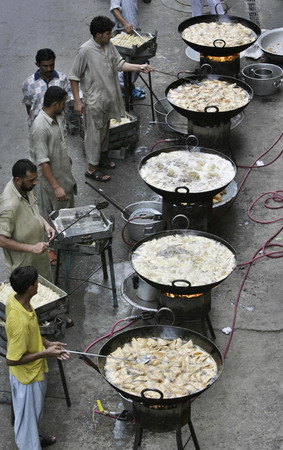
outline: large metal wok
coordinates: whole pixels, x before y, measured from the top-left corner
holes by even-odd
[[[251,100],[253,96],[253,90],[249,85],[242,81],[235,78],[226,76],[218,75],[204,75],[202,76],[191,76],[187,78],[180,79],[175,81],[168,86],[165,91],[166,96],[169,102],[177,112],[186,117],[201,125],[209,125],[213,124],[227,121],[241,112],[248,105]],[[169,101],[168,94],[171,89],[175,89],[183,84],[196,83],[202,82],[206,80],[217,80],[226,82],[231,84],[235,84],[246,91],[249,97],[249,101],[244,105],[235,109],[230,110],[226,111],[219,111],[218,107],[214,105],[208,105],[203,112],[196,111],[183,108]]]
[[[207,292],[225,280],[230,274],[229,274],[224,278],[218,281],[208,284],[204,285],[192,286],[189,279],[191,275],[188,273],[188,280],[175,280],[170,284],[161,284],[151,280],[136,271],[140,277],[152,286],[158,290],[162,292],[166,292],[174,294],[184,295],[188,295],[198,293],[202,293]],[[132,247],[130,253],[131,261],[132,263],[134,251],[144,243],[155,239],[157,240],[163,237],[166,237],[178,235],[187,236],[189,235],[205,237],[221,243],[225,246],[234,254],[235,260],[235,266],[233,269],[236,267],[236,253],[234,249],[231,245],[221,238],[212,234],[205,232],[194,230],[166,230],[145,238],[138,242]],[[182,260],[180,258],[180,265],[182,264]],[[180,285],[179,281],[182,281],[182,285]],[[132,264],[134,269],[133,262]]]
[[[283,62],[283,27],[279,28],[268,30],[263,33],[258,40],[257,44],[268,58],[275,61]]]
[[[105,368],[106,358],[98,358],[97,365],[85,357],[83,359],[87,360],[88,364],[95,368],[113,388],[125,397],[134,401],[148,404],[163,405],[175,404],[177,403],[184,402],[206,390],[219,378],[223,368],[223,358],[221,353],[214,343],[207,338],[198,333],[179,327],[155,325],[156,326],[144,326],[127,330],[116,335],[107,341],[102,347],[99,352],[100,355],[108,355],[120,347],[127,343],[130,343],[133,338],[151,338],[174,339],[179,338],[185,341],[189,341],[191,339],[195,345],[197,345],[209,353],[215,361],[218,369],[217,377],[204,389],[196,394],[192,394],[181,397],[167,398],[163,398],[163,393],[158,391],[160,398],[154,399],[146,397],[146,392],[142,391],[140,395],[132,394],[121,389],[109,381],[105,375]],[[149,391],[151,390],[149,385]]]
[[[206,15],[196,16],[188,19],[182,22],[178,27],[178,31],[185,43],[195,50],[205,55],[214,56],[227,56],[235,54],[243,51],[249,47],[254,43],[260,35],[261,31],[258,25],[253,22],[246,19],[240,17],[223,14],[216,14],[214,15]],[[220,35],[218,40],[214,40],[214,46],[206,46],[191,42],[187,40],[182,37],[182,32],[187,28],[195,24],[206,23],[212,23],[210,22],[221,23],[240,24],[252,30],[255,34],[255,38],[252,42],[245,44],[231,47],[226,47],[225,41]]]
[[[186,147],[182,146],[175,146],[154,151],[147,155],[140,161],[138,169],[141,177],[148,186],[155,192],[164,198],[169,201],[184,202],[199,202],[208,200],[213,198],[213,196],[222,191],[232,180],[221,186],[215,189],[209,191],[199,192],[191,192],[188,186],[184,185],[176,187],[174,191],[168,191],[157,187],[150,184],[145,180],[143,178],[141,174],[141,170],[148,160],[161,154],[162,153],[170,153],[176,151],[186,151],[194,153],[200,153],[216,155],[230,162],[234,168],[236,176],[236,167],[234,163],[230,158],[223,154],[213,150],[207,148],[194,146],[190,146]]]

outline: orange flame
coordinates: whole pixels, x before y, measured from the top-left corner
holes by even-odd
[[[225,56],[220,56],[220,57],[205,55],[201,54],[200,57],[205,59],[217,62],[232,62],[239,58],[240,53],[236,53],[236,54]]]
[[[200,293],[188,295],[184,295],[169,293],[163,293],[163,295],[165,295],[171,298],[190,298],[199,297],[203,295],[203,293]]]

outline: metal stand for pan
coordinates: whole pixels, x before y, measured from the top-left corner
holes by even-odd
[[[133,450],[137,450],[141,446],[143,433],[143,429],[149,429],[156,432],[155,428],[157,428],[157,432],[166,432],[168,421],[171,422],[170,417],[171,413],[173,420],[176,424],[175,430],[176,436],[177,450],[183,450],[187,444],[183,445],[182,434],[182,430],[184,418],[189,428],[191,435],[189,441],[191,437],[196,450],[200,450],[200,448],[194,428],[191,418],[191,401],[188,401],[183,404],[178,404],[177,407],[170,410],[163,411],[158,409],[151,410],[144,405],[133,402],[133,412],[136,422],[136,429]],[[163,414],[169,412],[169,418],[163,417]],[[144,408],[145,411],[141,412]]]
[[[126,278],[124,280],[121,287],[122,296],[130,305],[139,310],[147,312],[152,314],[144,314],[144,319],[148,325],[152,321],[156,324],[161,324],[165,322],[177,326],[181,326],[185,328],[191,328],[194,324],[202,335],[207,337],[209,331],[211,338],[215,340],[216,337],[209,315],[211,304],[211,292],[203,293],[199,298],[191,299],[185,299],[180,311],[173,309],[168,306],[168,303],[161,306],[157,298],[160,294],[153,287],[149,294],[146,290],[140,291],[139,282],[143,282],[137,275],[132,273]],[[151,299],[146,299],[146,295],[150,295]],[[179,302],[178,298],[176,301]]]
[[[202,231],[208,231],[209,220],[210,221],[212,217],[212,206],[213,208],[212,198],[199,202],[189,203],[170,201],[163,197],[162,202],[162,216],[166,223],[166,229],[192,229]]]
[[[230,120],[224,122],[220,122],[211,126],[198,125],[195,121],[188,120],[188,135],[193,135],[197,136],[200,146],[214,149],[219,151],[225,155],[233,159],[230,140],[230,133],[231,127]]]
[[[70,293],[70,277],[72,261],[72,256],[90,256],[95,254],[101,257],[103,276],[104,280],[108,280],[108,274],[106,258],[106,253],[107,251],[109,265],[111,285],[113,304],[114,307],[118,307],[117,292],[115,278],[113,259],[112,250],[112,238],[106,239],[108,240],[103,239],[96,241],[97,247],[97,251],[94,247],[85,245],[75,244],[70,244],[68,245],[64,244],[64,241],[55,241],[57,257],[56,261],[55,278],[55,284],[58,284],[60,266],[61,258],[63,252],[65,256],[65,288],[66,292]],[[101,246],[98,245],[101,241]]]

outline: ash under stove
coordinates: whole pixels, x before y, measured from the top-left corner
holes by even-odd
[[[202,335],[207,336],[207,328],[214,340],[216,338],[209,316],[211,308],[211,291],[191,296],[177,296],[174,298],[170,297],[165,293],[161,293],[143,280],[136,274],[132,273],[122,282],[121,291],[123,298],[132,306],[142,311],[152,312],[152,315],[145,315],[143,319],[156,324],[169,324],[177,326],[181,326],[190,329],[195,326]]]

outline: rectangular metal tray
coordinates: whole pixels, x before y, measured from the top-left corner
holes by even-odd
[[[103,239],[112,237],[114,226],[113,222],[106,218],[103,212],[93,209],[96,205],[89,205],[73,208],[63,209],[59,211],[53,211],[50,215],[51,220],[58,233],[59,233],[65,228],[76,220],[79,214],[84,214],[88,211],[91,211],[89,215],[83,218],[65,231],[56,238],[55,243],[57,242],[68,245],[76,243],[80,243],[91,242],[99,239]]]
[[[66,321],[62,320],[63,319],[58,318],[58,320],[49,320],[51,321],[44,320],[44,322],[43,323],[39,325],[40,329],[40,332],[42,336],[51,335],[57,337],[63,338],[65,333],[66,327]],[[1,322],[0,325],[0,339],[2,343],[7,343],[7,338],[5,326]]]
[[[137,129],[138,125],[139,122],[137,117],[130,114],[126,112],[125,116],[129,119],[129,122],[127,122],[115,125],[116,126],[110,126],[109,130],[109,134],[110,136],[123,132],[134,129]]]
[[[58,314],[67,312],[68,306],[68,302],[67,293],[52,283],[47,280],[43,277],[39,275],[38,278],[40,283],[45,286],[53,290],[58,296],[58,298],[50,302],[35,308],[35,311],[38,317],[39,321],[44,321],[52,318],[57,316]],[[0,318],[5,320],[5,304],[0,300]],[[9,285],[9,280],[5,280],[4,283]]]
[[[125,56],[134,58],[139,57],[142,55],[148,58],[155,56],[157,47],[156,39],[157,37],[157,30],[153,35],[151,34],[153,37],[140,46],[135,45],[130,48],[124,47],[119,46],[114,44],[116,48],[122,56]],[[114,37],[123,32],[123,30],[117,30],[112,33],[113,38]],[[139,35],[148,37],[149,33],[138,32],[141,34]]]

